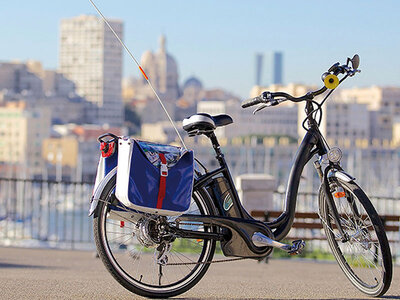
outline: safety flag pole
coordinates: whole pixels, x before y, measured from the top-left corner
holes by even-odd
[[[139,63],[132,53],[114,30],[102,13],[92,0],[89,0],[95,9],[101,17],[105,23],[117,39],[133,60],[141,72],[160,104],[168,118],[175,130],[179,138],[181,143],[186,150],[187,148],[182,137],[179,132],[176,126],[163,103],[158,94],[154,88],[150,80],[143,69],[140,65]]]

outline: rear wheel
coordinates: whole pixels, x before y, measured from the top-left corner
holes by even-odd
[[[190,289],[205,275],[214,254],[216,242],[212,240],[186,239],[175,237],[166,242],[159,242],[158,237],[162,226],[159,226],[161,220],[167,221],[172,226],[174,218],[165,218],[153,215],[136,213],[124,207],[114,197],[115,181],[115,176],[104,189],[94,221],[94,236],[99,255],[108,270],[119,283],[132,292],[142,296],[160,298],[176,296]],[[211,202],[200,194],[194,192],[188,214],[210,215],[214,214],[214,208]],[[214,229],[201,223],[193,222],[187,225],[180,225],[179,228],[204,232],[209,232]]]
[[[339,179],[335,179],[330,185],[330,190],[337,193],[333,199],[338,212],[341,226],[345,234],[345,237],[341,236],[335,223],[332,212],[327,203],[324,189],[321,186],[319,197],[320,214],[327,239],[331,249],[339,265],[352,284],[356,286],[361,291],[371,296],[381,296],[387,291],[390,285],[392,277],[392,260],[388,241],[384,229],[384,227],[376,211],[367,196],[357,184],[343,181]]]

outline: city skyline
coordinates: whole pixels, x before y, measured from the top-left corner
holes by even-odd
[[[284,70],[284,82],[300,82],[310,84],[320,84],[320,74],[336,61],[344,62],[346,57],[358,52],[361,57],[361,68],[363,72],[344,86],[391,85],[398,86],[400,81],[400,64],[395,54],[400,51],[400,42],[397,38],[400,28],[396,13],[399,3],[392,1],[371,2],[366,0],[361,6],[343,1],[337,2],[336,9],[328,9],[322,2],[310,1],[305,5],[292,1],[285,4],[260,2],[245,3],[222,1],[215,3],[210,1],[181,3],[172,1],[165,3],[161,1],[130,3],[121,0],[110,3],[100,0],[95,2],[107,17],[123,19],[125,25],[125,41],[136,56],[140,57],[145,50],[156,49],[156,38],[161,34],[165,34],[169,40],[168,47],[172,55],[177,58],[181,82],[193,75],[201,79],[206,87],[220,87],[246,98],[254,81],[254,56],[256,52],[282,51],[285,57]],[[17,4],[11,3],[0,14],[0,24],[7,47],[0,48],[0,60],[31,59],[42,61],[46,68],[58,68],[57,58],[59,36],[58,31],[61,19],[83,14],[96,14],[88,1],[71,1],[65,6],[50,2],[40,0],[34,3],[28,3],[22,10]],[[124,76],[140,76],[133,64],[125,54],[124,61]]]

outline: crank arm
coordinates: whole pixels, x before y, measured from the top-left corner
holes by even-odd
[[[270,238],[259,232],[255,232],[252,237],[252,241],[256,247],[263,247],[268,246],[280,249],[292,255],[298,254],[301,253],[305,246],[305,242],[303,240],[299,240],[293,241],[292,245],[282,243],[274,240]]]

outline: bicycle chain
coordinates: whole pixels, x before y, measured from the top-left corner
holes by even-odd
[[[196,265],[205,264],[220,263],[233,261],[237,261],[247,259],[249,259],[245,257],[241,257],[239,258],[225,259],[209,261],[205,262],[198,262],[180,263],[167,263],[166,266],[171,266],[188,265]]]
[[[171,266],[190,265],[194,265],[219,263],[235,261],[244,260],[249,258],[244,257],[240,257],[238,258],[224,259],[208,261],[204,262],[198,262],[178,263],[167,263],[166,266]],[[202,223],[201,224],[197,223],[181,223],[177,225],[180,226],[178,225],[186,226],[184,225],[193,226],[203,226],[205,225],[212,226],[212,224],[208,224]],[[175,222],[174,222],[175,224],[177,223]]]
[[[169,263],[165,264],[166,266],[170,266],[189,265],[197,265],[204,264],[221,263],[226,262],[243,260],[248,258],[243,257],[239,257],[239,258],[226,259],[210,261],[202,262],[198,262],[178,263]],[[179,226],[179,225],[186,226],[184,225],[191,226],[213,226],[212,224],[204,223],[180,223],[180,224],[177,222],[168,222]],[[101,199],[95,199],[103,202],[108,203],[108,202]]]

